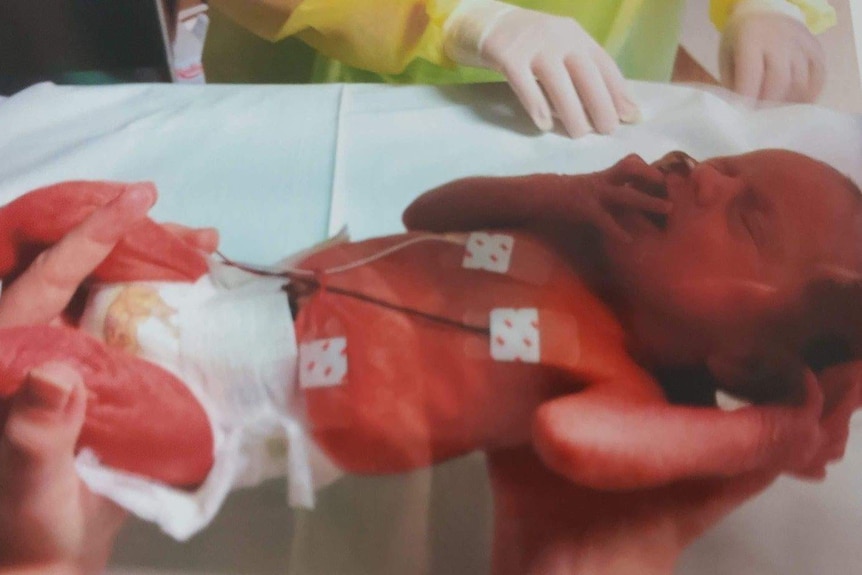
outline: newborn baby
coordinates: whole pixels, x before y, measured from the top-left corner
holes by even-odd
[[[413,232],[361,242],[325,244],[271,271],[205,257],[152,221],[132,232],[98,271],[77,325],[97,339],[69,329],[30,326],[1,332],[4,369],[20,374],[51,357],[79,361],[93,395],[80,445],[90,456],[81,466],[125,505],[152,519],[170,511],[121,493],[124,486],[141,495],[149,478],[205,494],[210,516],[229,489],[287,471],[294,503],[311,504],[314,489],[343,471],[372,474],[403,472],[478,450],[489,452],[499,514],[515,496],[501,476],[511,476],[525,445],[544,466],[578,486],[606,490],[646,489],[690,478],[735,476],[765,468],[817,475],[835,454],[856,396],[840,397],[839,421],[824,421],[814,370],[860,356],[859,275],[862,270],[862,198],[849,180],[822,163],[790,152],[766,151],[700,163],[676,153],[650,167],[632,156],[600,174],[462,180],[431,192],[409,207],[404,220],[412,229],[444,224],[448,233]],[[7,281],[86,213],[117,194],[117,186],[85,183],[42,189],[23,197],[0,211],[7,239],[2,274]],[[733,412],[671,403],[653,374],[702,368],[708,383],[756,402]],[[466,232],[490,198],[502,229]],[[584,216],[581,228],[556,225],[575,211]],[[111,481],[104,465],[132,473]]]

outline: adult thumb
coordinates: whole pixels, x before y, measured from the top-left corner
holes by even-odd
[[[30,372],[12,402],[0,444],[0,484],[13,492],[37,487],[69,469],[73,459],[75,445],[83,424],[86,404],[86,392],[80,374],[68,365],[56,362],[50,362],[36,368]]]

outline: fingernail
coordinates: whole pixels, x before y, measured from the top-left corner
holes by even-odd
[[[154,185],[149,182],[140,182],[127,185],[123,191],[107,205],[108,210],[97,211],[93,215],[98,221],[90,233],[94,240],[111,243],[118,241],[128,229],[130,225],[145,218],[148,211],[155,202],[157,196]]]
[[[551,117],[543,111],[539,112],[533,116],[534,122],[539,129],[544,132],[550,132],[553,128],[553,121]]]
[[[27,388],[29,401],[33,404],[56,411],[62,411],[66,406],[75,386],[80,380],[80,376],[73,368],[61,363],[47,363],[31,371],[29,377]]]
[[[121,204],[127,207],[131,207],[135,213],[145,212],[151,208],[156,202],[156,187],[150,182],[137,182],[128,185],[110,204]]]
[[[153,206],[157,198],[155,187],[151,182],[136,182],[128,185],[123,193],[118,197],[118,201],[122,201],[128,205],[133,205],[138,206],[142,209],[146,210]]]
[[[639,108],[635,103],[628,99],[625,100],[620,111],[620,119],[623,123],[632,124],[642,122],[642,114]]]
[[[198,246],[207,251],[215,250],[218,246],[219,242],[219,232],[214,228],[205,228],[198,230]]]

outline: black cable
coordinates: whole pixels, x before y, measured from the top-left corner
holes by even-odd
[[[426,320],[446,325],[474,333],[490,336],[490,327],[470,324],[442,316],[426,312],[405,306],[398,305],[370,295],[336,286],[326,285],[315,277],[310,277],[288,271],[276,272],[261,270],[232,261],[217,250],[216,254],[223,259],[225,264],[256,275],[267,277],[278,277],[285,278],[300,284],[305,284],[313,290],[321,290],[335,294],[359,300],[391,310],[422,318]],[[293,293],[286,289],[294,318],[298,312],[298,305],[295,300],[299,295],[307,295]],[[309,273],[315,273],[311,269]]]

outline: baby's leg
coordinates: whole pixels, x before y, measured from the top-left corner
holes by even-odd
[[[30,192],[0,208],[0,277],[8,283],[18,276],[42,250],[55,243],[99,208],[112,202],[126,190],[138,189],[150,194],[155,200],[155,189],[152,183],[125,184],[112,182],[75,181],[59,183]],[[177,233],[177,229],[160,225],[147,218],[126,232],[112,254],[91,275],[96,279],[107,282],[126,281],[133,279],[192,281],[207,272],[206,261],[195,243]]]
[[[59,361],[72,366],[81,374],[88,392],[86,417],[78,447],[91,449],[105,465],[182,487],[200,484],[207,476],[213,461],[213,437],[207,417],[197,400],[177,378],[152,363],[104,346],[92,337],[67,327],[28,326],[4,329],[0,334],[0,381],[6,386],[0,389],[0,406],[11,398],[31,369],[50,361]]]

